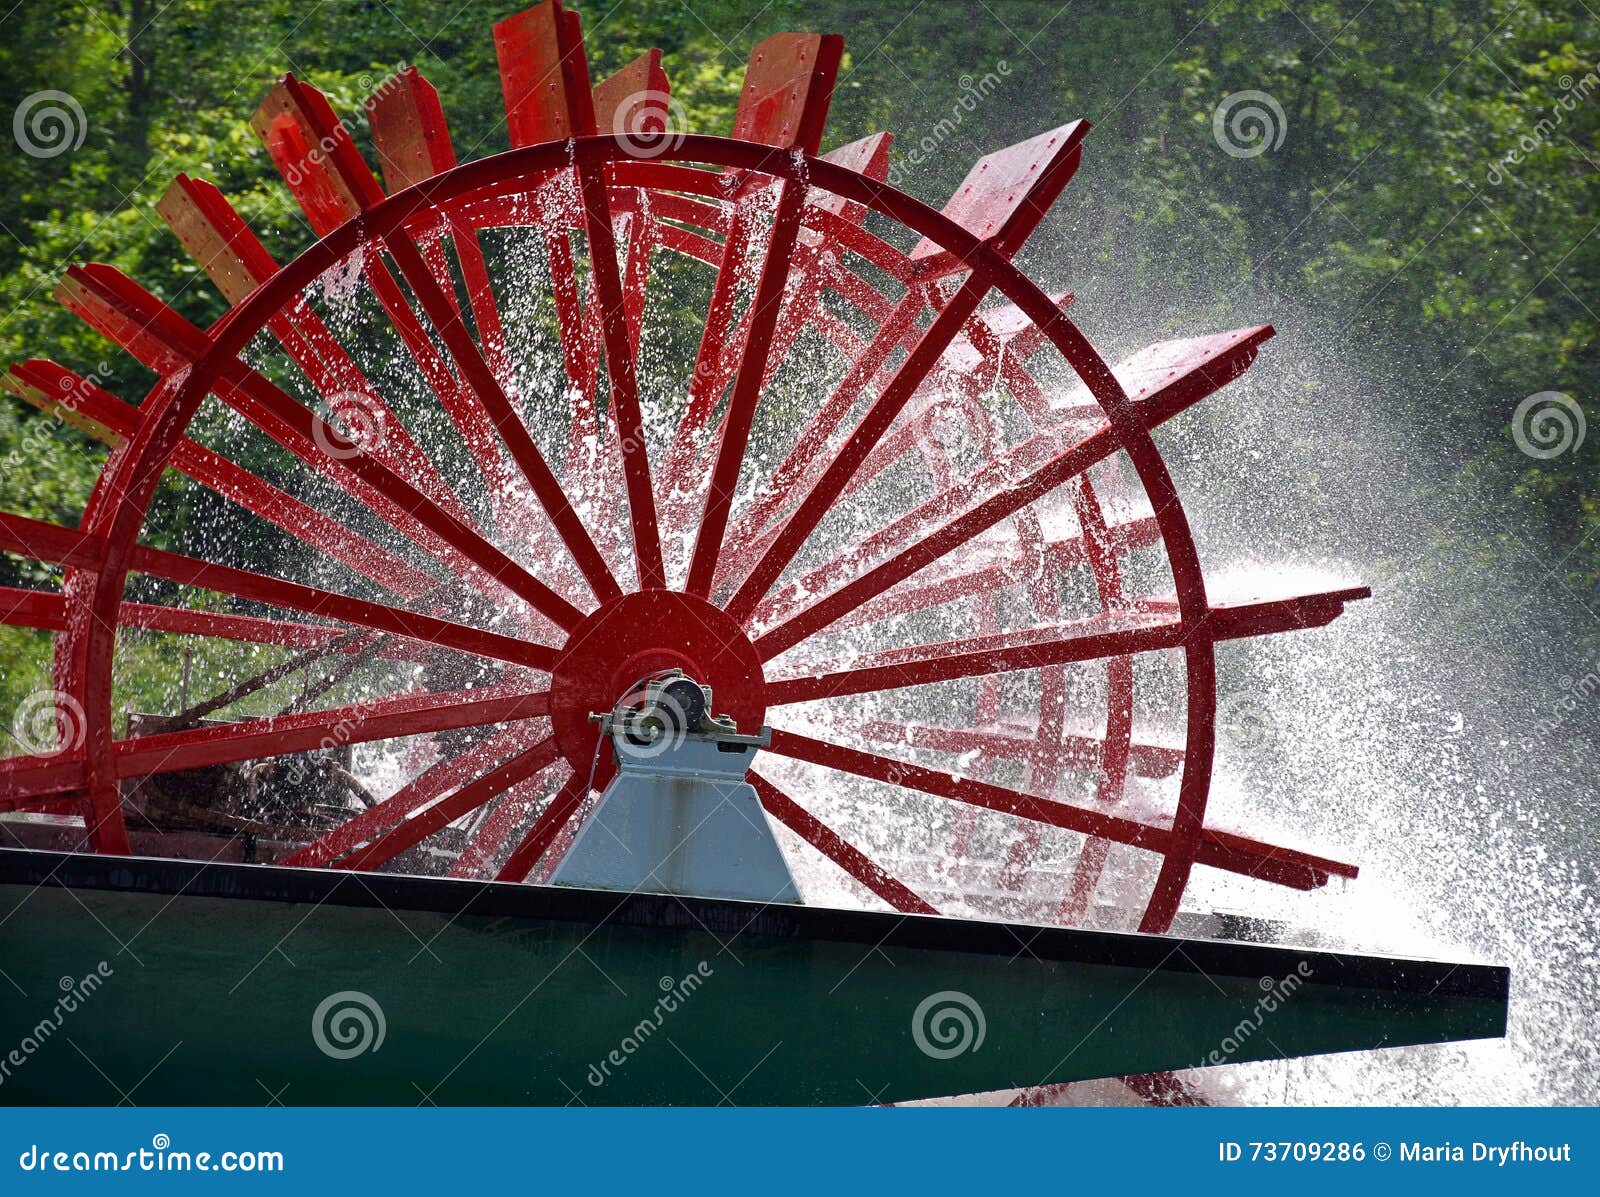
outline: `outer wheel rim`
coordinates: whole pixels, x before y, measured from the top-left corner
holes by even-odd
[[[312,245],[214,326],[210,346],[181,383],[162,382],[147,400],[160,415],[145,419],[119,459],[108,464],[82,523],[84,530],[106,536],[110,549],[87,602],[87,619],[78,601],[59,656],[68,671],[84,681],[86,780],[105,817],[118,818],[112,758],[110,682],[117,612],[129,570],[129,554],[150,506],[163,462],[208,392],[219,365],[237,355],[271,315],[298,294],[323,270],[348,256],[363,242],[396,230],[421,212],[499,180],[523,180],[578,165],[632,161],[625,137],[596,136],[526,147],[453,168],[394,195]],[[1198,556],[1175,489],[1148,431],[1112,373],[1083,335],[1018,268],[954,222],[895,189],[823,160],[724,138],[688,134],[678,139],[668,159],[748,170],[787,180],[804,176],[811,186],[856,200],[958,255],[1030,318],[1078,375],[1104,411],[1121,451],[1126,452],[1152,505],[1176,588],[1180,617],[1186,628],[1203,624],[1208,608]],[[1214,740],[1214,654],[1210,639],[1196,635],[1185,646],[1189,694],[1185,754],[1173,840],[1140,927],[1161,931],[1169,926],[1193,863],[1203,824]],[[71,579],[68,592],[78,598],[86,579]]]

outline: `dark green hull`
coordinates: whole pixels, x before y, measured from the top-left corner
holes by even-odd
[[[1508,973],[1497,967],[1344,955],[1298,949],[795,907],[308,870],[0,850],[0,1049],[23,1045],[0,1065],[0,1103],[331,1104],[862,1104],[1259,1059],[1503,1035]],[[339,1059],[320,1050],[312,1021],[320,1004],[340,991],[356,991],[381,1009],[385,1031],[377,1049]]]

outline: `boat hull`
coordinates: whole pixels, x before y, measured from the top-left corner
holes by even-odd
[[[0,1102],[32,1104],[567,1104],[863,1104],[1289,1056],[1498,1036],[1504,1033],[1508,976],[1503,968],[1232,943],[652,895],[262,866],[0,850],[1,1048],[22,1043],[0,1070]],[[91,973],[101,979],[66,1012],[59,1006]]]

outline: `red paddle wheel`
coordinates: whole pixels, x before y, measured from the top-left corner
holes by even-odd
[[[755,47],[729,137],[677,130],[658,51],[592,87],[576,18],[551,0],[496,26],[512,148],[458,164],[436,91],[411,68],[384,83],[365,108],[382,181],[324,95],[291,76],[275,85],[252,122],[319,240],[281,266],[212,184],[180,175],[156,207],[232,309],[203,329],[109,265],[69,269],[58,298],[160,376],[137,406],[48,360],[13,366],[6,389],[112,447],[78,529],[0,516],[0,548],[61,568],[60,592],[9,589],[0,598],[5,622],[56,632],[54,742],[0,765],[0,807],[70,820],[94,852],[157,851],[182,829],[288,864],[518,880],[547,878],[613,768],[588,720],[650,671],[677,666],[708,686],[741,729],[774,728],[749,778],[795,854],[818,853],[878,900],[902,911],[1038,912],[1070,924],[1127,914],[1144,931],[1168,929],[1196,865],[1309,891],[1354,867],[1209,826],[1217,642],[1328,624],[1361,589],[1215,602],[1154,430],[1242,374],[1272,331],[1267,325],[1162,342],[1109,366],[1067,315],[1072,296],[1041,291],[1015,263],[1078,167],[1089,125],[1076,120],[981,158],[940,211],[887,185],[887,133],[820,152],[843,39],[784,33]],[[216,694],[160,716],[117,712],[193,660]]]

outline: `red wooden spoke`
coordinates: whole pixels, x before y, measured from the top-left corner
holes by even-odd
[[[268,320],[268,328],[340,419],[360,437],[364,448],[417,482],[418,486],[463,522],[471,522],[458,496],[326,325],[300,297]],[[180,173],[155,208],[231,305],[238,305],[280,269],[275,261],[217,187]]]
[[[372,870],[380,867],[451,823],[487,803],[546,768],[558,757],[554,736],[547,736],[531,747],[404,821],[368,845],[353,852],[333,867],[355,870]]]
[[[780,312],[789,275],[789,262],[798,232],[805,196],[805,185],[784,182],[767,243],[765,259],[752,303],[753,311],[749,333],[734,384],[692,556],[686,590],[703,598],[709,595],[765,372],[773,332]]]
[[[795,802],[764,777],[752,770],[748,779],[756,790],[764,809],[893,908],[906,913],[938,914],[936,909]]]
[[[286,857],[282,862],[286,866],[323,867],[370,841],[429,804],[543,738],[540,723],[530,719],[514,723],[459,754],[439,760],[390,796]]]
[[[629,329],[610,206],[603,174],[599,168],[580,168],[578,176],[589,244],[595,300],[598,305],[610,391],[610,412],[620,444],[640,588],[663,588],[666,582],[648,454],[639,403],[633,338]]]
[[[411,239],[403,233],[389,236],[387,244],[402,274],[467,381],[597,598],[604,600],[618,597],[621,592],[607,565],[498,380],[474,344]]]
[[[375,741],[532,718],[548,713],[548,693],[518,691],[508,685],[477,690],[439,693],[420,691],[347,707],[141,736],[116,741],[113,747],[117,777],[136,777],[314,750],[323,747]]]
[[[133,570],[167,580],[309,614],[336,619],[350,624],[548,672],[557,655],[553,648],[412,611],[353,598],[312,587],[139,545],[131,557]]]
[[[904,412],[888,434],[878,442],[841,490],[841,500],[862,488],[884,470],[914,450],[925,452],[925,447],[935,427],[942,421],[964,417],[972,420],[975,406],[936,392],[908,414]],[[782,520],[773,517],[757,534],[747,537],[728,572],[750,569],[774,543],[783,530]],[[819,450],[802,468],[807,472],[798,480],[801,486],[814,486],[826,469],[830,458]],[[756,608],[752,620],[760,625],[772,622],[771,610],[783,607],[788,596],[781,592],[776,595],[769,594]],[[935,484],[946,491],[955,485],[951,478],[938,478]],[[775,515],[773,503],[766,510]],[[927,394],[930,388],[924,387],[920,393]]]
[[[1112,806],[1122,801],[1132,749],[1134,671],[1131,658],[1123,657],[1108,661],[1106,734],[1100,761],[1101,769],[1099,799],[1102,806]],[[1124,602],[1120,560],[1109,548],[1110,533],[1091,481],[1086,476],[1081,479],[1075,496],[1077,513],[1094,566],[1099,596],[1104,610],[1112,611]],[[1094,840],[1085,844],[1073,869],[1073,875],[1060,911],[1073,924],[1080,922],[1087,911],[1110,849],[1103,841]]]
[[[209,449],[186,438],[178,443],[169,464],[174,468],[398,595],[411,598],[438,584],[429,575]],[[0,382],[6,390],[114,448],[131,435],[137,420],[137,410],[93,383],[47,360],[33,359],[13,367]]]
[[[852,362],[846,373],[799,434],[794,445],[754,500],[740,525],[744,534],[764,530],[789,496],[791,489],[803,475],[817,472],[819,462],[829,461],[824,452],[833,435],[926,304],[920,288],[906,293],[869,344]]]
[[[118,612],[118,627],[306,649],[335,645],[332,651],[354,653],[359,649],[336,644],[347,633],[336,627],[170,607],[153,604],[125,602]],[[61,595],[53,592],[0,587],[0,623],[56,631],[65,630],[67,607]],[[421,661],[430,659],[435,651],[403,641],[389,641],[378,652],[386,659]]]
[[[588,793],[587,780],[572,772],[550,800],[509,856],[496,877],[500,881],[520,882],[526,878],[559,833],[575,815]]]
[[[456,860],[447,872],[449,877],[487,879],[490,865],[548,787],[542,784],[537,775],[509,790],[477,826]]]
[[[317,234],[323,235],[383,201],[383,192],[323,93],[288,74],[269,93],[251,122]],[[515,488],[487,417],[450,370],[385,265],[375,254],[361,259],[362,272],[378,302],[427,383],[455,425],[489,483],[497,511]]]
[[[351,445],[349,458],[335,457],[318,445],[315,416],[265,377],[236,359],[216,363],[221,375],[212,388],[225,402],[307,464],[346,484],[352,494],[421,546],[439,555],[439,541],[562,627],[572,627],[580,617],[576,609],[511,558],[436,505],[388,467]],[[61,299],[77,314],[164,375],[179,372],[206,352],[208,337],[113,267],[95,265],[71,268],[62,284]],[[444,562],[459,567],[462,563],[447,553]]]
[[[834,725],[884,745],[946,752],[953,754],[980,753],[987,759],[1032,763],[1042,758],[1051,766],[1099,770],[1107,741],[1101,734],[1063,732],[1058,739],[1043,745],[1032,727],[980,726],[967,729],[920,724],[906,724],[885,720],[868,720],[859,722],[841,721]],[[1128,762],[1142,777],[1161,778],[1170,776],[1181,766],[1184,753],[1180,747],[1137,741],[1130,743]]]
[[[579,835],[598,806],[600,795],[591,789],[590,794],[581,802],[573,814],[556,833],[549,847],[525,879],[529,884],[548,884],[575,843]]]
[[[1024,819],[1165,854],[1177,839],[1172,831],[1135,820],[1040,797],[822,741],[774,727],[771,748],[773,752],[824,767],[958,801]],[[1326,884],[1330,876],[1354,877],[1357,871],[1354,866],[1207,828],[1203,830],[1197,862],[1298,889],[1312,889]]]
[[[790,589],[795,593],[813,593],[829,589],[857,572],[859,563],[909,545],[922,549],[943,532],[932,532],[939,520],[947,519],[989,493],[990,497],[956,521],[969,520],[979,511],[1004,511],[990,522],[972,525],[972,536],[1114,453],[1120,447],[1114,429],[1104,427],[1067,448],[1073,424],[1064,424],[1034,435],[960,482],[914,508],[833,561],[808,573]],[[1137,364],[1153,353],[1166,369],[1132,366],[1125,371],[1130,380],[1145,380],[1134,409],[1144,428],[1154,428],[1215,391],[1245,369],[1272,329],[1263,326],[1205,338],[1154,346],[1129,360]],[[1024,470],[1033,470],[1023,481],[995,491]],[[971,536],[949,543],[945,553],[965,542]],[[1026,492],[1032,495],[1005,510]]]
[[[818,666],[810,675],[779,678],[768,683],[769,703],[777,705],[893,689],[983,675],[1127,655],[1175,647],[1198,638],[1214,641],[1324,625],[1337,616],[1347,601],[1368,596],[1363,587],[1215,608],[1202,626],[1185,626],[1174,603],[1143,610],[1103,614],[1071,623],[880,652],[857,658],[851,667],[824,672],[828,666]]]
[[[747,620],[786,566],[839,497],[852,476],[938,361],[940,356],[988,291],[989,283],[974,275],[965,282],[957,296],[924,333],[917,347],[895,371],[892,378],[845,441],[824,472],[792,512],[728,604],[728,609],[737,619]]]
[[[682,479],[672,471],[674,466],[680,468],[693,451],[694,439],[709,423],[711,415],[723,390],[719,387],[713,389],[713,382],[720,378],[725,386],[728,376],[722,373],[719,364],[723,356],[735,315],[738,284],[745,268],[752,232],[748,209],[751,199],[736,203],[730,227],[722,246],[716,275],[686,396],[685,411],[669,452],[669,481],[676,482]]]
[[[963,599],[1057,576],[1083,565],[1088,559],[1083,537],[1076,536],[1001,556],[986,554],[979,559],[988,563],[914,585],[900,585],[842,617],[835,626],[841,628],[859,626],[893,618]],[[1161,543],[1158,529],[1152,517],[1142,517],[1114,527],[1108,546],[1110,552],[1121,554]],[[765,622],[787,616],[795,607],[775,604],[758,611],[757,618]]]
[[[557,230],[546,229],[547,260],[552,280],[551,292],[566,369],[569,393],[573,396],[574,409],[570,431],[567,462],[569,477],[578,472],[584,451],[593,445],[593,452],[600,452],[601,435],[595,388],[599,351],[597,338],[584,320],[579,294],[578,279],[570,234],[564,225]]]
[[[594,134],[596,109],[576,14],[565,13],[558,2],[550,2],[502,21],[494,28],[513,146]],[[622,452],[640,586],[657,588],[665,584],[652,487],[640,414],[634,361],[618,274],[614,234],[604,176],[597,170],[580,167],[577,174],[611,392],[611,410]],[[569,375],[589,401],[575,429],[569,459],[577,449],[580,435],[598,435],[592,408],[592,377],[596,350],[591,340],[580,358],[568,357]],[[570,294],[562,335],[587,338],[580,328],[573,328],[576,292]],[[552,269],[570,273],[570,260],[557,268],[552,247]]]

